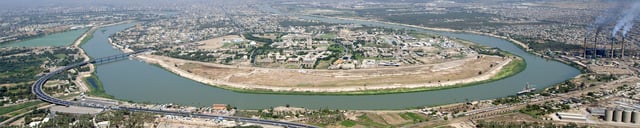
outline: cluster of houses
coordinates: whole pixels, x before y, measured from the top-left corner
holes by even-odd
[[[448,59],[454,56],[464,56],[478,54],[465,45],[447,37],[425,36],[419,38],[405,32],[395,31],[387,31],[376,28],[362,28],[362,26],[350,25],[335,25],[328,27],[291,27],[288,32],[275,34],[271,33],[263,34],[253,34],[253,36],[260,38],[268,38],[275,41],[269,44],[266,42],[258,42],[242,38],[225,41],[225,45],[230,44],[229,47],[225,47],[218,49],[195,49],[191,52],[201,51],[205,51],[206,56],[216,57],[216,63],[222,63],[230,57],[233,62],[225,64],[234,64],[238,62],[251,62],[255,66],[289,68],[343,69],[371,68],[384,67],[396,67],[404,65],[424,64],[423,60],[416,58],[425,58]],[[251,53],[251,48],[269,47],[269,50],[255,54]],[[318,67],[321,62],[326,65]],[[336,51],[335,47],[341,49]]]

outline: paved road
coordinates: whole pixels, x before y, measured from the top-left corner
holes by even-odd
[[[143,108],[125,107],[107,107],[106,105],[92,104],[88,104],[69,101],[64,100],[55,98],[49,95],[42,90],[44,83],[50,78],[55,75],[73,68],[89,64],[96,61],[87,61],[85,62],[77,63],[72,65],[66,66],[54,71],[47,74],[38,79],[33,85],[31,91],[40,99],[46,102],[58,105],[69,106],[78,106],[95,108],[104,109],[121,110],[136,111],[145,112],[160,113],[169,115],[180,116],[185,116],[199,118],[219,119],[220,118],[227,120],[231,120],[236,121],[252,123],[270,125],[287,127],[296,128],[317,128],[314,126],[308,125],[289,122],[276,121],[270,120],[257,119],[241,117],[227,116],[205,115],[206,114],[191,113],[172,111],[160,110],[156,110]],[[134,54],[141,53],[140,50],[132,53],[124,54],[128,56]],[[95,60],[102,60],[99,58]]]

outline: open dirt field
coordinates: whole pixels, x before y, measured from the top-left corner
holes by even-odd
[[[589,65],[589,69],[590,69],[597,74],[633,74],[633,72],[632,70],[624,69],[612,66],[605,66]]]
[[[194,80],[213,85],[221,85],[247,89],[267,89],[275,91],[303,91],[326,92],[358,91],[367,90],[401,88],[434,87],[445,86],[486,80],[498,73],[503,66],[509,63],[511,59],[505,59],[495,56],[484,56],[480,58],[473,57],[464,59],[435,64],[389,68],[346,70],[320,70],[298,69],[276,69],[236,66],[223,65],[208,63],[184,60],[160,56],[148,55],[138,57],[150,63],[157,63],[161,66],[177,74]]]
[[[369,119],[373,122],[381,124],[387,124],[387,123],[380,115],[372,113],[369,113],[365,114],[368,118]]]
[[[393,125],[398,125],[407,123],[411,122],[410,120],[406,120],[396,113],[387,113],[383,114],[379,114],[388,124]]]
[[[16,85],[18,84],[13,83],[9,83],[7,84],[0,84],[0,87],[11,87]]]
[[[217,49],[223,46],[224,45],[224,41],[232,41],[235,39],[241,39],[243,38],[237,35],[228,35],[226,36],[220,37],[211,39],[198,42],[203,44],[202,46],[198,46],[199,49]]]

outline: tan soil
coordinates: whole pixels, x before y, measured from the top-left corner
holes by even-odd
[[[411,122],[410,120],[406,120],[399,115],[397,114],[399,113],[386,113],[384,114],[379,114],[388,124],[395,125],[403,124]]]
[[[202,46],[198,46],[199,49],[217,49],[223,46],[224,45],[224,41],[231,41],[235,39],[241,39],[243,38],[237,35],[227,35],[229,36],[225,36],[211,39],[198,42],[203,44]]]
[[[251,89],[267,89],[277,91],[303,91],[326,92],[359,91],[366,90],[400,88],[433,87],[452,85],[486,80],[497,74],[504,65],[508,64],[511,60],[495,56],[484,56],[479,59],[474,57],[434,64],[388,68],[345,70],[319,70],[297,69],[275,69],[224,65],[193,61],[184,60],[160,56],[150,55],[142,55],[138,57],[150,63],[156,63],[165,68],[179,75],[204,83],[212,85],[223,85],[236,88]],[[490,68],[491,63],[495,66]]]
[[[388,124],[382,117],[376,114],[371,113],[367,113],[366,116],[374,122],[381,124]]]

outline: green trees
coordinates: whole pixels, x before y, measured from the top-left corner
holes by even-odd
[[[527,44],[530,48],[536,51],[548,50],[555,51],[571,51],[582,50],[582,46],[574,44],[571,44],[560,42],[549,40],[544,40],[543,39],[544,43],[538,43],[539,39],[533,37],[529,37],[517,35],[509,35],[514,39],[520,41]]]
[[[184,53],[179,51],[164,51],[158,54],[162,55],[167,56],[174,58],[178,58],[182,59],[198,61],[207,62],[212,62],[217,60],[215,56],[211,55],[208,55],[208,52],[198,51],[188,53]]]
[[[69,55],[77,54],[78,50],[74,49],[58,48],[44,49],[44,52],[31,52],[36,49],[22,48],[13,48],[0,51],[0,55],[4,56],[0,60],[0,80],[0,84],[13,83],[18,83],[34,81],[37,77],[38,74],[42,73],[47,70],[41,65],[46,64],[44,67],[57,66],[63,66],[83,61],[77,58],[68,56]],[[30,54],[27,56],[19,54]]]
[[[244,38],[245,38],[249,40],[251,40],[259,42],[263,42],[267,44],[268,45],[269,45],[274,42],[272,39],[264,38],[256,37],[252,35],[254,34],[250,33],[245,33],[243,34]]]
[[[341,56],[346,50],[346,49],[339,44],[334,44],[330,45],[327,49],[327,50],[332,52],[332,54],[327,58],[335,58],[333,57],[337,58]]]
[[[96,116],[96,122],[107,121],[109,121],[111,127],[123,127],[132,128],[143,127],[144,123],[148,123],[152,122],[155,118],[154,118],[152,113],[140,112],[132,112],[124,110],[119,110],[115,111],[109,111],[101,113]]]
[[[8,90],[6,86],[2,86],[1,88],[0,86],[0,95],[1,95],[7,92]]]
[[[495,105],[504,104],[512,104],[521,102],[523,100],[520,97],[516,96],[511,96],[507,97],[501,98],[496,99],[491,103]]]

